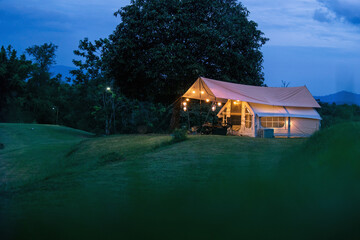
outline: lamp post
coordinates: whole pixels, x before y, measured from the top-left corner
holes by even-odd
[[[51,108],[53,109],[51,110],[55,110],[54,111],[56,110],[56,112],[55,115],[56,113],[55,117],[56,115],[55,120],[55,124],[58,125],[58,120],[59,108],[55,106]]]

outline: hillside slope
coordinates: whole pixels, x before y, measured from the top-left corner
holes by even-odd
[[[360,222],[359,157],[359,123],[350,123],[332,127],[317,133],[309,139],[261,139],[231,136],[191,136],[184,142],[170,144],[171,137],[167,135],[119,135],[108,137],[93,137],[89,134],[55,126],[21,125],[22,130],[14,126],[0,125],[0,141],[5,142],[5,149],[0,150],[0,210],[0,236],[11,239],[41,239],[50,235],[57,239],[74,238],[99,239],[106,237],[125,239],[149,238],[164,239],[236,239],[241,238],[258,239],[270,237],[277,239],[307,239],[340,238],[346,236],[360,236],[357,226]],[[35,137],[32,128],[41,129]]]
[[[333,94],[322,96],[315,96],[314,98],[321,101],[321,102],[328,103],[335,103],[339,105],[344,104],[348,104],[350,105],[355,104],[360,106],[360,94],[358,94],[346,91],[341,91]]]

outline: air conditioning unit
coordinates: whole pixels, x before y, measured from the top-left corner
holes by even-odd
[[[262,138],[274,138],[274,129],[266,128],[260,128],[262,129],[258,129],[258,132],[257,137]]]

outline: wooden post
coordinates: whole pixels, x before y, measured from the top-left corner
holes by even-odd
[[[241,129],[240,127],[241,131],[243,131],[245,130],[245,104],[243,100],[241,103]]]
[[[291,126],[290,121],[290,117],[288,117],[288,138],[290,138],[291,132],[290,128]]]

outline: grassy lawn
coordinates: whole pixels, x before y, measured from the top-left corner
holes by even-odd
[[[129,238],[170,238],[175,239],[194,238],[207,239],[212,238],[251,237],[290,238],[339,236],[353,228],[352,224],[359,223],[359,208],[355,201],[360,200],[360,192],[357,188],[357,159],[359,155],[359,140],[351,135],[360,129],[359,124],[343,127],[349,135],[350,147],[348,141],[335,140],[344,137],[344,132],[333,131],[334,139],[321,132],[310,140],[300,139],[262,139],[226,136],[191,136],[184,142],[170,144],[171,135],[119,135],[108,137],[96,137],[86,132],[58,126],[29,124],[0,124],[0,142],[6,146],[0,152],[0,221],[3,235],[12,238],[67,238],[104,238],[108,237]],[[327,165],[329,169],[323,167],[325,162],[341,150],[349,154],[338,154],[351,160],[350,169],[336,161]],[[342,172],[334,171],[339,168],[346,169]]]

